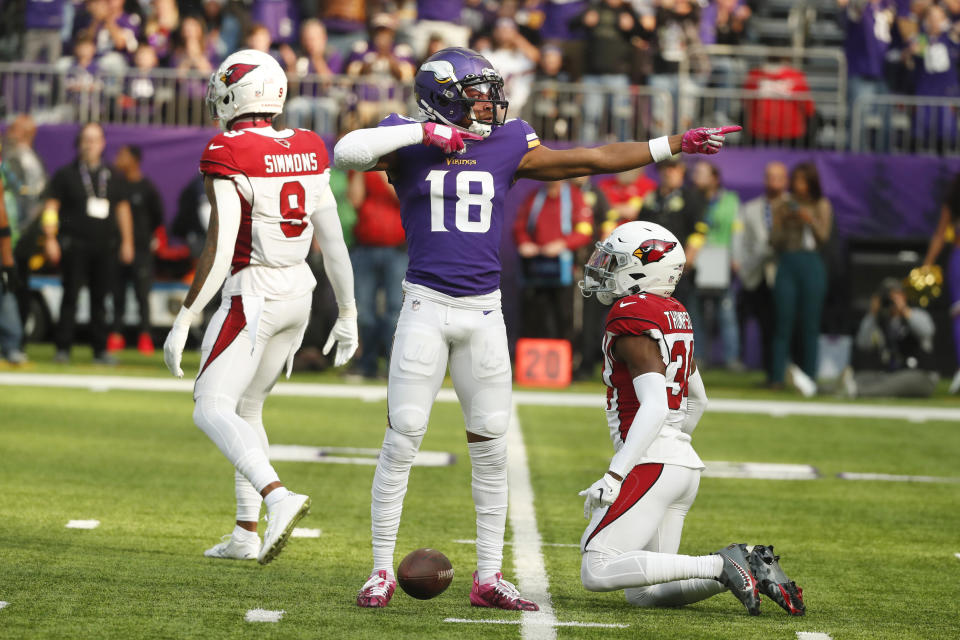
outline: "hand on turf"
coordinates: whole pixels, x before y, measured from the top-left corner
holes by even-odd
[[[461,152],[465,147],[464,140],[481,140],[482,136],[454,127],[432,122],[423,123],[423,144],[438,147],[446,153]]]
[[[622,482],[605,473],[602,478],[591,485],[588,489],[581,491],[578,495],[585,497],[584,510],[584,518],[591,519],[592,513],[595,509],[610,506],[615,502],[619,494]]]
[[[717,154],[721,150],[726,134],[739,132],[743,128],[738,125],[715,128],[699,128],[688,130],[683,134],[682,143],[682,152],[690,154]]]
[[[194,319],[195,315],[184,307],[182,307],[176,318],[170,331],[167,336],[163,346],[164,362],[172,374],[178,378],[182,378],[184,373],[181,367],[182,355],[188,335],[190,326]]]
[[[323,355],[328,355],[336,341],[337,349],[334,361],[334,365],[338,367],[347,363],[359,346],[357,320],[357,312],[355,302],[352,301],[339,307],[339,315],[333,327],[322,351]]]

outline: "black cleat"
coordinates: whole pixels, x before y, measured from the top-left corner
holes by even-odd
[[[789,614],[795,616],[803,616],[805,612],[805,605],[803,601],[802,589],[784,573],[778,562],[779,556],[774,555],[772,546],[756,545],[751,548],[747,547],[749,551],[748,560],[750,567],[759,583],[759,589],[774,601]]]
[[[750,615],[754,616],[759,615],[761,599],[758,588],[758,581],[751,569],[745,544],[734,543],[714,553],[723,558],[723,568],[721,574],[716,579],[730,590],[746,608]]]

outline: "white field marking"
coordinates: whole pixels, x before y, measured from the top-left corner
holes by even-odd
[[[703,472],[703,477],[724,478],[767,479],[778,480],[813,480],[819,477],[817,469],[809,465],[801,464],[789,464],[713,461],[705,461],[706,468]]]
[[[291,536],[297,538],[319,538],[322,534],[322,530],[314,528],[303,528],[297,527],[292,530]]]
[[[562,547],[575,548],[579,549],[580,545],[579,544],[565,543],[551,543],[541,542],[541,546],[548,547]],[[474,539],[455,539],[451,542],[459,544],[465,544],[476,545],[476,540]],[[504,545],[512,545],[513,541],[505,541]]]
[[[270,444],[269,455],[271,460],[339,464],[376,465],[380,450],[376,448],[322,447],[295,445]],[[414,461],[414,466],[439,467],[453,465],[456,461],[456,455],[447,452],[419,451]]]
[[[513,559],[519,591],[526,597],[537,603],[541,609],[537,612],[522,611],[521,622],[521,640],[555,640],[557,619],[554,614],[542,549],[541,537],[538,529],[534,501],[534,494],[530,478],[527,454],[515,403],[511,411],[511,419],[506,436],[508,449],[509,522],[513,535]]]
[[[618,628],[620,629],[629,628],[630,624],[605,623],[569,621],[567,622],[556,622],[551,626],[558,627],[579,627],[602,628]],[[452,618],[445,618],[443,621],[447,623],[500,624],[509,625],[515,625],[522,624],[521,620],[501,619],[474,619]],[[536,623],[540,625],[545,623]]]
[[[960,553],[954,553],[955,557],[959,560],[960,560]]]
[[[246,622],[261,622],[278,623],[286,611],[282,610],[252,609],[247,611],[244,618]]]
[[[829,634],[820,632],[809,632],[799,631],[796,632],[797,640],[832,640],[832,638]]]
[[[939,483],[960,483],[960,477],[943,477],[916,475],[899,475],[876,473],[864,473],[842,472],[837,474],[837,478],[848,480],[882,481],[893,482]]]
[[[710,412],[771,415],[780,417],[789,415],[864,418],[897,419],[915,421],[960,421],[960,409],[912,406],[896,406],[841,403],[752,400],[713,398],[710,402]],[[5,372],[0,374],[0,385],[170,392],[192,392],[193,381],[159,378],[63,374],[44,374]],[[357,399],[373,402],[386,400],[387,394],[386,386],[282,382],[271,391],[276,395],[290,396]],[[512,394],[517,405],[594,408],[601,412],[604,405],[604,396],[600,393],[544,392],[516,391]],[[441,389],[436,398],[439,402],[459,402],[453,389]]]
[[[97,528],[100,524],[100,520],[91,519],[86,520],[69,520],[67,524],[66,523],[66,528],[83,529],[92,529]]]
[[[10,603],[6,601],[0,601],[0,609],[2,609],[10,605]]]

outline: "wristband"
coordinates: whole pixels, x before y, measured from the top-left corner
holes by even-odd
[[[355,300],[351,300],[342,304],[338,304],[339,317],[345,317],[343,318],[353,317],[357,317],[357,309],[356,305]]]
[[[666,135],[649,141],[648,145],[653,161],[656,163],[669,159],[674,155],[670,147],[669,139]]]
[[[4,227],[0,227],[0,238],[10,237],[13,235],[12,234],[10,226],[2,226]]]

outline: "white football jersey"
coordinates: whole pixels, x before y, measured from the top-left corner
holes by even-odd
[[[253,295],[271,299],[288,299],[313,289],[317,282],[305,260],[309,252],[313,236],[313,226],[310,219],[329,185],[329,161],[324,142],[315,132],[300,129],[277,131],[270,127],[236,129],[220,134],[210,141],[201,158],[200,171],[206,175],[233,180],[241,201],[241,222],[232,258],[230,274],[224,284],[224,295]]]

